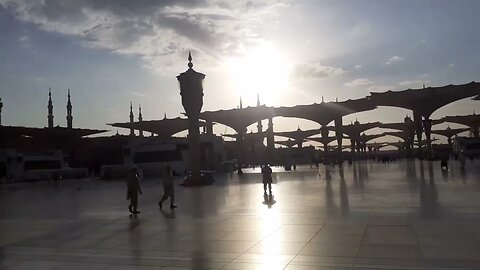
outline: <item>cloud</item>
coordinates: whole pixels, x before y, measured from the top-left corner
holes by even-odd
[[[216,62],[225,55],[233,54],[262,40],[255,31],[263,22],[275,20],[280,10],[288,5],[287,1],[262,0],[256,1],[244,0],[234,1],[206,0],[142,0],[128,1],[106,0],[81,0],[75,1],[53,0],[36,1],[24,0],[0,0],[0,5],[19,20],[34,24],[45,31],[66,34],[74,37],[87,47],[107,49],[115,53],[140,56],[152,68],[163,70],[174,67],[179,61],[184,59],[187,51],[198,52],[202,60]]]
[[[403,81],[398,84],[401,86],[407,86],[415,88],[420,88],[425,84],[431,83],[430,82],[429,80],[406,80],[408,81]]]
[[[21,46],[22,47],[26,49],[27,49],[31,47],[31,40],[29,36],[27,35],[23,35],[19,37],[19,42]]]
[[[359,64],[358,64],[354,66],[355,69],[359,69],[363,68],[363,66]]]
[[[382,92],[395,89],[395,87],[391,85],[373,85],[368,87],[369,89],[369,91],[376,92]]]
[[[20,43],[21,42],[26,42],[30,40],[29,36],[25,35],[21,36],[19,38]]]
[[[384,63],[388,65],[397,63],[405,61],[406,60],[402,57],[398,56],[393,56]]]
[[[451,63],[447,66],[450,68],[454,68],[456,66],[452,63]]]
[[[346,72],[342,68],[322,65],[317,62],[313,63],[309,63],[296,66],[294,70],[294,77],[298,78],[311,79],[317,79],[326,77],[331,76],[336,76],[344,74]]]
[[[356,79],[350,82],[345,83],[345,86],[350,87],[366,87],[371,86],[375,84],[375,82],[369,79],[365,78],[358,78],[360,79]]]
[[[395,89],[395,87],[391,85],[381,84],[373,80],[366,78],[361,78],[345,83],[344,85],[351,88],[368,88],[369,91],[377,92],[381,92],[389,90]]]
[[[131,95],[139,97],[145,97],[145,93],[144,93],[137,91],[134,91],[130,92]]]

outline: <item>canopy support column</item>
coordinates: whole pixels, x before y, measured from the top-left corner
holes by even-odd
[[[343,127],[342,118],[341,116],[337,118],[336,118],[334,122],[335,126],[335,134],[337,142],[338,148],[337,152],[342,153],[343,132]]]
[[[430,158],[432,154],[431,139],[431,132],[432,120],[428,119],[430,118],[425,118],[427,119],[423,120],[423,125],[426,137],[427,143],[427,156]]]
[[[270,118],[268,118],[267,140],[267,145],[268,151],[267,149],[268,155],[268,162],[271,164],[273,161],[273,152],[275,147],[274,144],[274,139],[273,124],[273,120],[271,116]]]
[[[416,111],[413,111],[413,115],[415,128],[415,131],[418,143],[419,153],[419,154],[421,153],[422,145],[422,134],[423,130],[422,123],[422,118],[420,113]]]

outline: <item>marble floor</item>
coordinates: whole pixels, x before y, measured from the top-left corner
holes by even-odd
[[[461,170],[457,162],[451,160],[449,172],[441,172],[439,162],[400,161],[387,164],[360,162],[350,165],[313,168],[299,166],[296,171],[286,172],[279,168],[274,168],[273,199],[264,198],[259,169],[248,169],[243,176],[223,174],[215,176],[215,184],[207,187],[189,188],[175,187],[177,208],[160,210],[157,204],[163,190],[159,179],[143,179],[142,184],[143,193],[139,200],[140,215],[132,216],[127,212],[126,185],[122,180],[106,182],[88,179],[63,182],[57,185],[50,183],[34,183],[0,187],[0,269],[284,269],[289,270],[312,269],[480,269],[480,161],[468,161],[465,170]]]

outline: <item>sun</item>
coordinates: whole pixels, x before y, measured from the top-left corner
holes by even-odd
[[[286,57],[280,53],[271,43],[263,43],[246,51],[239,57],[231,58],[227,65],[233,88],[238,95],[249,100],[254,100],[258,93],[264,101],[273,101],[274,97],[288,88],[289,82],[289,66]]]

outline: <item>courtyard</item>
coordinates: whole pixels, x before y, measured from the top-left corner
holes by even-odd
[[[127,209],[126,184],[122,179],[108,182],[90,179],[66,180],[57,184],[44,182],[9,185],[0,188],[0,268],[7,269],[271,269],[480,269],[480,162],[467,160],[466,169],[461,169],[457,161],[450,161],[449,172],[441,171],[439,162],[404,160],[385,164],[363,161],[341,166],[298,166],[296,171],[285,172],[282,168],[274,168],[273,200],[264,197],[259,168],[244,170],[244,175],[216,174],[214,186],[187,188],[177,186],[182,179],[175,179],[176,209],[159,209],[157,203],[162,194],[161,179],[147,178],[141,181],[143,193],[139,198],[139,215],[130,215]]]

